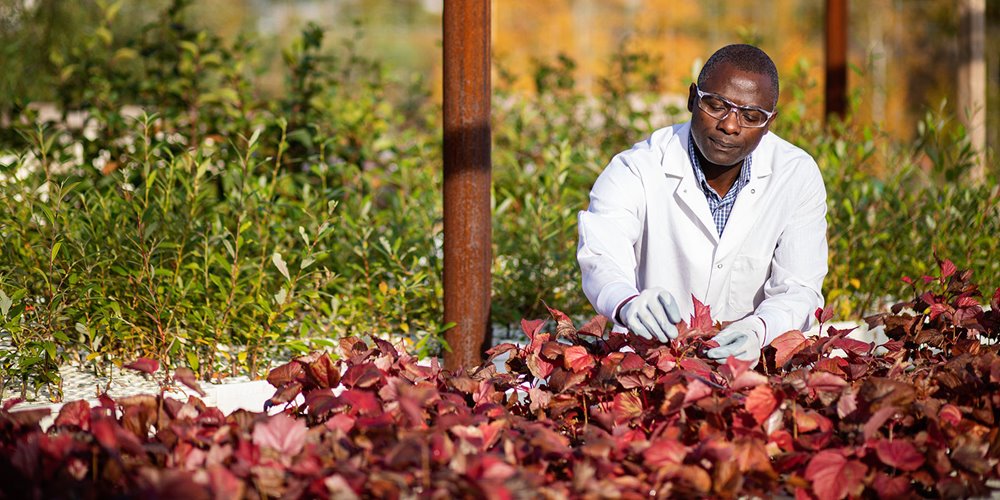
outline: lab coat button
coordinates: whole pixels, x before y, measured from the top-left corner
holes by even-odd
[[[723,264],[722,263],[718,263],[716,267],[719,269],[722,269],[723,268]]]

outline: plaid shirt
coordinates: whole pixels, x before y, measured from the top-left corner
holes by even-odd
[[[751,156],[747,156],[743,163],[739,177],[724,197],[720,197],[714,189],[709,185],[700,165],[696,151],[693,136],[688,141],[689,145],[688,150],[690,158],[697,180],[705,195],[720,237],[727,223],[739,192],[749,183],[751,172]]]

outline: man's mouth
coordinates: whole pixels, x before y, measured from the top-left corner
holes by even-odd
[[[709,139],[717,148],[722,149],[734,149],[738,148],[738,145],[726,142],[720,141],[716,139],[709,137]]]

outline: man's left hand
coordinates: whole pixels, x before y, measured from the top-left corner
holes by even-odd
[[[723,364],[727,358],[731,356],[741,360],[752,362],[751,368],[756,366],[761,354],[761,345],[764,334],[762,330],[763,323],[757,318],[749,317],[733,323],[728,326],[712,339],[719,343],[719,347],[714,348],[707,351],[708,357]]]

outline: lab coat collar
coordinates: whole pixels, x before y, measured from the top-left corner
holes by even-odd
[[[690,121],[673,126],[672,135],[663,147],[661,165],[666,175],[672,177],[681,178],[694,177],[693,168],[687,153],[690,136]],[[760,178],[770,176],[772,172],[772,162],[775,145],[773,139],[773,134],[769,131],[765,135],[756,149],[751,153],[752,159],[751,173],[753,178]]]

